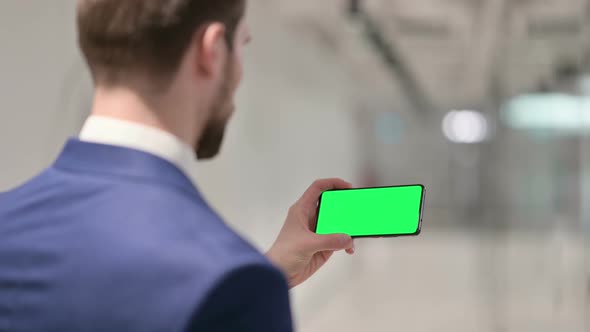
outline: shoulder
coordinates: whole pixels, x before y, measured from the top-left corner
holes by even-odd
[[[188,331],[214,330],[223,331],[290,331],[292,327],[292,323],[287,282],[281,272],[271,264],[256,262],[243,262],[228,270],[213,284],[208,293],[200,302],[193,313],[190,321]]]
[[[95,215],[86,233],[93,234],[91,243],[87,243],[83,251],[76,254],[80,272],[78,277],[101,291],[103,302],[114,304],[133,299],[135,308],[124,309],[130,317],[138,311],[143,315],[166,317],[172,321],[186,324],[195,313],[215,306],[207,304],[213,294],[218,294],[219,306],[224,308],[234,300],[229,294],[236,292],[243,295],[246,290],[286,283],[281,274],[262,254],[225,224],[217,214],[205,205],[170,193],[164,201],[156,199],[161,193],[143,193],[126,201],[134,207],[121,205],[114,217],[106,218]],[[92,267],[87,266],[88,257],[92,258]],[[109,278],[96,278],[101,275]]]
[[[111,186],[104,194],[104,199],[96,198],[100,203],[85,211],[84,232],[92,242],[86,246],[91,250],[99,250],[106,268],[117,271],[123,275],[132,274],[139,269],[149,275],[165,279],[176,276],[183,276],[183,280],[169,281],[173,283],[196,283],[199,292],[203,292],[213,283],[235,270],[239,270],[247,266],[261,266],[272,267],[264,255],[227,225],[224,221],[207,203],[200,195],[189,195],[172,187],[158,186],[142,183]],[[103,247],[106,241],[110,244],[108,248]]]
[[[261,317],[260,312],[279,311],[284,315],[289,315],[288,285],[282,273],[269,262],[261,254],[253,252],[235,252],[231,257],[226,249],[222,255],[219,248],[212,250],[202,247],[192,247],[192,249],[179,251],[175,248],[167,251],[164,247],[160,253],[153,251],[122,261],[120,265],[111,270],[111,278],[125,281],[110,303],[119,303],[121,293],[138,301],[133,311],[138,309],[144,314],[169,319],[185,326],[211,326],[221,321],[238,323],[243,315],[250,317]],[[130,283],[133,294],[128,293]],[[241,330],[238,325],[232,331]],[[226,329],[212,329],[222,331],[231,331]],[[204,330],[199,327],[196,331]]]

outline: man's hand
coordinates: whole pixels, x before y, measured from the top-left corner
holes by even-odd
[[[352,185],[340,179],[326,179],[316,181],[290,209],[285,223],[277,239],[267,254],[268,258],[275,264],[282,269],[287,276],[290,288],[297,286],[309,278],[326,263],[335,251],[344,250],[350,254],[354,254],[354,243],[350,236],[343,234],[319,235],[314,233],[317,216],[317,206],[320,195],[325,191],[335,189],[350,189]]]

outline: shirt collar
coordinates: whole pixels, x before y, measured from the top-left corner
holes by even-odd
[[[193,170],[196,163],[196,156],[194,150],[187,144],[175,136],[163,130],[132,122],[109,117],[92,115],[86,121],[79,135],[79,139],[86,142],[118,146],[138,150],[149,153],[166,160],[170,162],[184,172],[187,177],[191,178],[194,184],[193,174]]]

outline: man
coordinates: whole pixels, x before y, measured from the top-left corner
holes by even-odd
[[[316,181],[291,209],[276,242],[265,257],[231,230],[207,204],[187,175],[194,160],[212,158],[218,153],[226,124],[233,112],[233,95],[241,80],[243,48],[250,38],[245,21],[245,0],[80,0],[78,4],[79,44],[92,74],[96,88],[92,113],[78,138],[69,141],[55,163],[41,174],[18,188],[0,195],[0,331],[292,331],[288,289],[310,278],[338,249],[353,253],[353,239],[343,234],[320,236],[312,232],[318,198],[323,191],[335,188],[349,188],[350,184],[336,179]]]

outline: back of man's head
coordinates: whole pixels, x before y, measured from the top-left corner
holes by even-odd
[[[201,26],[214,21],[225,24],[228,48],[231,50],[236,29],[245,11],[245,0],[78,0],[78,31],[80,48],[88,64],[96,84],[115,85],[134,75],[148,76],[153,80],[167,81],[175,74],[192,39]]]

